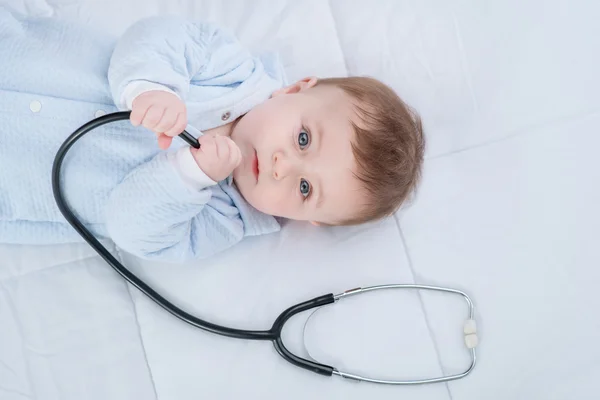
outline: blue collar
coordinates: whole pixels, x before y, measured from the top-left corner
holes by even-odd
[[[244,227],[244,236],[255,236],[277,232],[281,229],[280,225],[277,220],[273,216],[265,214],[257,210],[253,207],[244,199],[235,186],[232,175],[218,183],[221,188],[231,199],[235,206],[239,211]],[[189,133],[196,137],[202,136],[203,132],[189,125],[185,128]]]
[[[239,212],[244,225],[244,236],[255,236],[273,233],[280,231],[281,227],[275,217],[261,212],[250,205],[241,195],[233,182],[233,179],[230,175],[227,179],[219,183],[222,189],[231,199]]]

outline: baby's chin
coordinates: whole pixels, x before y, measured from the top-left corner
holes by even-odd
[[[257,190],[256,183],[254,182],[241,171],[239,169],[235,169],[232,175],[233,177],[233,183],[235,184],[236,188],[243,198],[251,205],[255,208],[257,208],[255,204],[256,203],[255,199],[260,195]]]
[[[273,211],[275,210],[270,209],[266,203],[265,205],[264,197],[266,194],[262,192],[258,186],[254,182],[248,181],[246,177],[240,176],[237,181],[235,172],[233,178],[234,183],[237,189],[246,202],[255,209],[260,212],[277,217],[277,215]]]

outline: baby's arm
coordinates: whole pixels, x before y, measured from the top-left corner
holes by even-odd
[[[250,53],[238,42],[234,36],[212,24],[191,21],[175,16],[156,16],[142,19],[133,24],[119,39],[111,58],[108,75],[112,96],[119,109],[131,109],[133,100],[140,94],[152,90],[163,90],[174,94],[186,102],[191,81],[200,82],[213,79],[218,77],[218,83],[224,86],[240,82],[228,82],[228,76],[241,76],[235,73],[225,73],[240,70],[252,70],[253,62]]]
[[[204,136],[200,138],[202,148],[198,151],[185,147],[176,152],[162,152],[153,159],[132,171],[114,190],[110,197],[106,213],[108,233],[119,247],[140,257],[174,261],[181,261],[212,255],[238,242],[243,236],[243,225],[238,211],[229,198],[215,188],[215,183],[229,175],[233,168],[217,171],[223,163],[215,162],[208,154],[211,147],[210,137]],[[131,109],[133,102],[150,96],[157,90],[167,91],[185,102],[190,82],[222,76],[226,81],[228,72],[236,68],[242,68],[250,58],[235,39],[210,25],[195,23],[175,17],[152,17],[137,22],[122,36],[116,46],[109,70],[109,80],[115,103],[121,108]],[[219,58],[219,63],[210,62]]]
[[[243,225],[238,211],[227,196],[218,193],[214,196],[213,189],[216,182],[226,178],[239,163],[241,159],[240,151],[230,138],[205,135],[199,139],[201,146],[199,150],[182,147],[176,152],[161,152],[155,158],[132,171],[112,193],[109,199],[106,216],[108,233],[118,246],[131,253],[144,258],[159,259],[176,262],[210,256],[238,242],[243,236]],[[206,204],[212,199],[210,206]]]

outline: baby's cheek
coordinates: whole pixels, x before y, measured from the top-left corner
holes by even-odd
[[[282,216],[289,214],[291,205],[293,201],[281,188],[274,186],[260,188],[261,185],[257,186],[256,200],[260,205],[262,211],[268,214]]]

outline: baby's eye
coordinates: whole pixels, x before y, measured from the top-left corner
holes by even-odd
[[[305,131],[303,129],[298,136],[298,143],[300,147],[302,150],[308,146],[310,142],[310,138],[309,134]]]
[[[301,179],[300,184],[300,192],[305,198],[309,196],[311,189],[310,183],[304,179]]]

